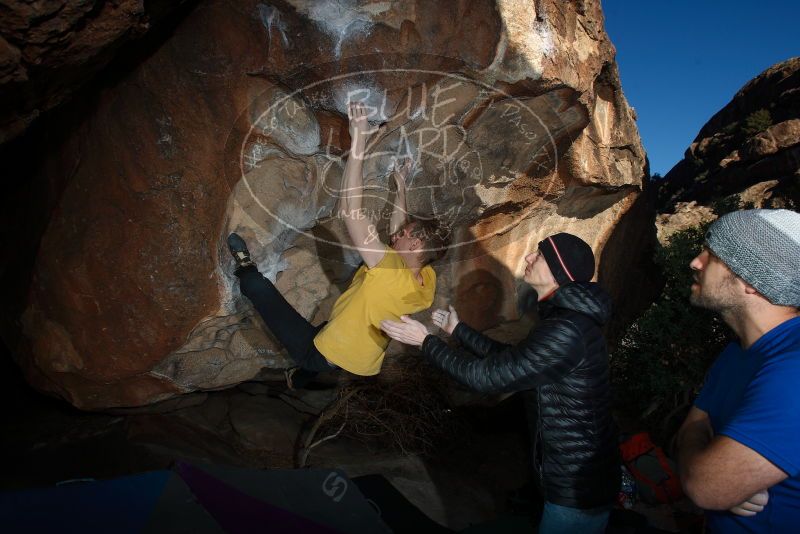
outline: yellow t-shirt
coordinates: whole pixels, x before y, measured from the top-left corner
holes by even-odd
[[[420,272],[423,281],[421,285],[408,268],[400,255],[389,247],[379,263],[370,269],[363,265],[357,270],[349,287],[337,300],[333,308],[329,321],[314,339],[315,346],[327,360],[354,374],[368,376],[379,373],[389,339],[380,329],[380,321],[385,320],[399,320],[399,316],[418,312],[432,306],[436,283],[435,271],[429,266],[425,266]]]

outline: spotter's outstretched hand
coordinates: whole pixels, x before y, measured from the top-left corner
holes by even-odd
[[[425,339],[430,334],[425,326],[420,322],[403,315],[400,322],[385,320],[381,322],[381,329],[391,338],[405,344],[420,347]]]
[[[449,335],[452,335],[453,331],[460,321],[456,312],[452,305],[448,305],[448,310],[438,309],[432,312],[432,319],[433,323],[444,331]]]

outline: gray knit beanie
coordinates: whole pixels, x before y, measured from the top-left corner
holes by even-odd
[[[753,287],[773,304],[800,307],[800,214],[786,209],[756,209],[732,212],[723,216],[712,224],[706,236],[706,245],[718,257],[737,275]]]

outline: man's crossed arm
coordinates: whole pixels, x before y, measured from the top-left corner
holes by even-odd
[[[705,411],[693,407],[678,433],[678,462],[681,481],[685,492],[699,507],[710,510],[728,510],[739,515],[750,515],[761,510],[766,502],[765,490],[787,478],[787,474],[756,451],[726,436],[714,436],[708,415]]]

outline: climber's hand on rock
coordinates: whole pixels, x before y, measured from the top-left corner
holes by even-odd
[[[432,320],[434,324],[451,336],[459,321],[458,315],[452,305],[448,305],[448,310],[438,309],[432,312]]]
[[[403,315],[400,322],[385,320],[381,322],[381,329],[391,338],[405,344],[415,346],[421,346],[424,341],[426,336],[430,334],[425,326],[420,322]]]
[[[351,157],[355,157],[358,159],[363,159],[367,137],[373,132],[368,122],[366,108],[363,103],[357,102],[350,102],[348,107],[349,127],[349,131],[351,138]]]

